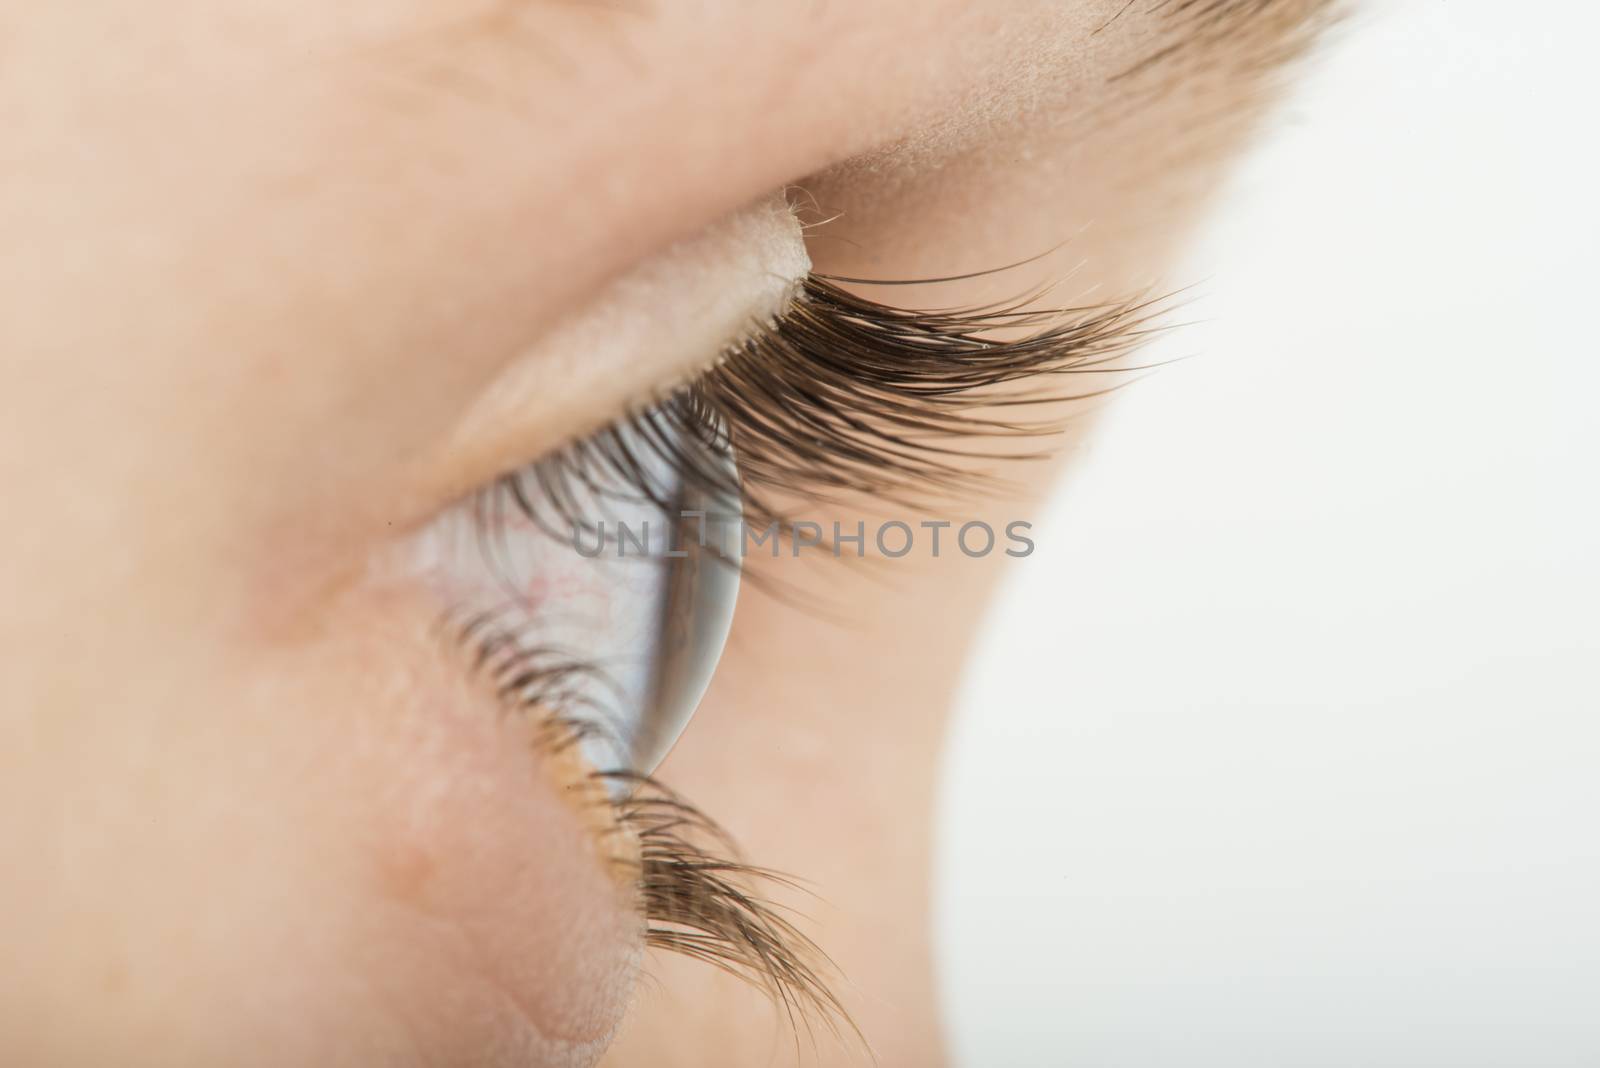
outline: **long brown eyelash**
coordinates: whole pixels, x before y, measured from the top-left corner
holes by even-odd
[[[971,461],[987,458],[976,442],[994,438],[1042,438],[1059,430],[1061,422],[1026,410],[1056,400],[1079,399],[1116,388],[1115,378],[1095,389],[1026,395],[1014,387],[1026,380],[1125,373],[1118,361],[1154,332],[1163,301],[1145,299],[1074,308],[1039,308],[1031,297],[985,307],[907,311],[852,294],[830,277],[807,278],[787,313],[726,352],[721,360],[684,387],[496,483],[493,508],[510,504],[553,536],[566,539],[593,529],[592,502],[624,494],[670,512],[681,484],[740,502],[745,520],[762,525],[786,520],[774,497],[799,495],[816,501],[858,495],[915,507],[936,495],[980,492],[993,486],[993,475]],[[723,459],[730,446],[740,465],[735,479]]]
[[[812,1021],[822,1021],[836,1037],[842,1037],[841,1026],[864,1043],[863,1036],[823,976],[836,970],[823,951],[759,891],[762,885],[799,888],[791,877],[744,862],[732,838],[704,813],[650,776],[615,772],[600,776],[609,781],[624,781],[630,791],[611,803],[619,825],[638,842],[637,883],[646,920],[645,944],[711,964],[764,990],[785,1012],[795,1034],[812,1031]]]
[[[762,886],[798,887],[791,877],[744,862],[732,838],[702,811],[648,775],[622,770],[599,770],[589,776],[600,788],[586,792],[587,803],[607,805],[615,832],[629,845],[609,853],[606,860],[623,869],[634,887],[645,945],[709,963],[767,993],[784,1012],[797,1039],[820,1022],[838,1038],[848,1033],[865,1045],[865,1040],[824,976],[836,970],[821,949],[762,894]],[[548,753],[561,753],[605,729],[602,719],[570,710],[575,678],[595,669],[560,652],[520,643],[508,612],[481,611],[445,617],[445,632],[457,643],[470,649],[474,668],[493,689],[503,708],[535,716],[535,746]]]

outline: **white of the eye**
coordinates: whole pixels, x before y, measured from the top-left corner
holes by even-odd
[[[737,518],[737,506],[721,495],[683,484],[660,462],[653,476],[657,487],[677,484],[676,506],[665,514],[651,502],[592,499],[583,503],[590,521],[605,524],[604,537],[580,535],[568,546],[535,532],[544,544],[527,546],[547,573],[561,574],[568,589],[589,591],[589,604],[564,606],[556,596],[532,610],[522,640],[569,649],[602,672],[582,694],[593,701],[585,712],[601,730],[583,741],[589,760],[603,770],[618,768],[644,773],[656,769],[685,729],[711,681],[730,630],[740,582],[738,554],[718,550],[733,543],[726,528]],[[725,457],[731,484],[733,461]],[[624,536],[617,524],[626,524],[630,535]]]
[[[710,683],[730,630],[740,582],[737,501],[683,484],[662,459],[648,464],[655,489],[676,500],[666,513],[650,502],[630,498],[629,487],[616,485],[615,494],[585,495],[569,505],[590,525],[603,525],[603,534],[580,530],[563,540],[513,510],[491,524],[483,540],[467,506],[446,517],[423,535],[419,560],[448,596],[469,611],[490,611],[523,648],[548,650],[595,669],[563,684],[566,706],[551,710],[598,728],[581,741],[586,756],[598,770],[653,771],[682,734]],[[731,456],[723,457],[730,486],[737,472]]]
[[[670,560],[662,577],[663,587],[650,692],[633,739],[629,765],[639,771],[651,771],[660,764],[680,736],[701,701],[720,660],[733,619],[741,572],[736,549],[718,554],[715,547],[731,545],[723,532],[737,512],[724,497],[686,488],[680,497],[680,514],[700,513],[702,526],[678,550],[686,555]],[[707,546],[700,546],[699,531],[705,531]]]

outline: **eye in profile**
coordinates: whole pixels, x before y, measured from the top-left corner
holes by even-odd
[[[1163,303],[1152,299],[1056,308],[1034,297],[971,309],[906,310],[854,295],[832,279],[813,276],[797,288],[782,314],[747,331],[690,381],[472,495],[417,536],[410,560],[445,605],[446,630],[507,707],[544,725],[549,748],[580,751],[623,840],[607,852],[634,884],[648,944],[718,964],[768,991],[800,1019],[850,1023],[827,979],[834,967],[806,934],[763,897],[763,887],[784,887],[791,877],[747,864],[725,831],[651,776],[704,695],[728,636],[748,556],[779,562],[819,548],[837,557],[868,555],[864,520],[853,536],[836,520],[830,537],[807,538],[797,508],[851,501],[900,502],[905,508],[981,495],[998,485],[996,468],[1032,456],[1063,424],[1045,402],[1091,397],[1152,328]],[[768,571],[747,593],[782,601],[784,577]]]
[[[736,465],[726,435],[712,434],[705,441],[642,436],[647,422],[608,430],[584,443],[589,450],[606,449],[608,462],[572,462],[571,451],[501,479],[421,532],[413,560],[449,603],[447,621],[512,704],[559,715],[568,728],[580,731],[579,746],[592,767],[603,773],[646,775],[657,767],[685,728],[709,684],[731,627],[740,584],[740,557],[719,549],[738,514]],[[686,449],[701,454],[685,474]],[[715,484],[695,475],[715,471]]]
[[[17,917],[0,1061],[46,1065],[170,1058],[170,1063],[748,1065],[770,1061],[774,1012],[804,1063],[940,1064],[929,929],[933,794],[945,712],[1007,551],[995,530],[1031,529],[1032,503],[1089,430],[1084,413],[1143,369],[1133,356],[1173,305],[1162,271],[1191,199],[1233,144],[1268,72],[1309,35],[1323,2],[753,4],[701,4],[516,4],[446,15],[382,6],[163,7],[87,29],[66,7],[0,15],[21,94],[8,160],[25,193],[4,247],[21,371],[4,370],[12,496],[55,518],[5,526],[8,707],[20,708],[5,810],[42,814],[19,829],[1,910]]]

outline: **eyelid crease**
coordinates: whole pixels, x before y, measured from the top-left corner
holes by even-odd
[[[598,297],[568,315],[519,355],[468,410],[437,455],[449,474],[438,479],[459,497],[526,457],[537,456],[606,424],[617,412],[679,384],[704,368],[706,361],[785,313],[811,267],[800,224],[782,193],[777,193],[655,256],[614,280]]]

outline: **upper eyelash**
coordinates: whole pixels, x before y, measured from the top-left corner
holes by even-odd
[[[1105,392],[1023,396],[1008,386],[1041,377],[1131,370],[1113,365],[1155,330],[1163,301],[1146,299],[1075,308],[1035,308],[1032,297],[990,306],[930,311],[902,310],[849,293],[826,276],[807,277],[786,314],[729,349],[715,365],[659,400],[497,481],[492,509],[503,509],[507,501],[542,529],[562,539],[595,526],[585,507],[596,499],[626,493],[669,513],[682,483],[741,502],[745,519],[760,524],[786,521],[774,495],[827,499],[858,494],[915,507],[932,494],[978,492],[992,485],[992,475],[967,462],[983,456],[972,439],[1048,435],[1059,428],[1059,420],[1013,417],[1020,407]],[[731,443],[740,471],[735,482],[722,458]]]

